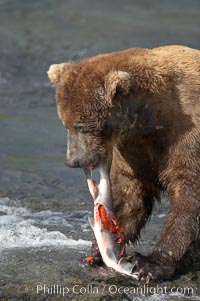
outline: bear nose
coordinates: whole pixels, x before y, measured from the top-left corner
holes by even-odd
[[[79,168],[80,167],[80,163],[78,159],[73,159],[71,160],[67,159],[65,160],[65,164],[67,167],[74,168]]]

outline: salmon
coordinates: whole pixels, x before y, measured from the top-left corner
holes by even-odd
[[[109,267],[120,273],[128,275],[136,279],[138,279],[137,273],[132,273],[134,268],[134,264],[128,261],[125,255],[125,245],[124,232],[117,223],[116,219],[113,212],[112,197],[111,185],[110,181],[109,172],[106,165],[102,165],[99,169],[100,177],[100,182],[98,186],[92,178],[92,173],[90,169],[85,170],[87,181],[88,187],[94,201],[94,217],[89,217],[89,222],[93,230],[103,262]]]

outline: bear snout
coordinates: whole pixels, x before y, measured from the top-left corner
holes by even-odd
[[[92,156],[88,155],[83,156],[79,157],[76,157],[66,158],[65,163],[66,166],[72,168],[81,168],[86,169],[84,168],[96,169],[100,165],[100,161],[101,161],[98,155],[94,155],[94,153]]]
[[[74,168],[80,168],[81,166],[80,167],[80,163],[79,159],[76,158],[71,160],[67,159],[65,160],[65,164],[67,167]]]

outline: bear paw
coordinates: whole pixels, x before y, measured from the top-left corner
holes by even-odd
[[[167,280],[171,279],[175,271],[175,267],[171,264],[167,265],[165,261],[165,263],[162,263],[159,259],[159,262],[156,262],[154,255],[144,256],[136,252],[131,256],[131,261],[134,263],[134,267],[132,271],[132,273],[137,273],[138,275],[138,279],[139,281],[143,281],[147,283],[154,282],[161,280]]]

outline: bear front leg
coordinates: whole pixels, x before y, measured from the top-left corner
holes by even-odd
[[[134,272],[139,272],[139,279],[147,282],[159,280],[164,280],[171,279],[178,269],[179,268],[179,264],[193,244],[199,239],[199,228],[200,206],[200,199],[199,201],[200,192],[196,193],[200,186],[190,185],[184,186],[184,181],[183,183],[175,186],[170,192],[171,200],[171,204],[164,228],[161,234],[161,236],[152,253],[147,256],[143,256],[137,253],[134,254],[132,258],[135,264]]]
[[[125,234],[125,238],[127,243],[132,242],[133,244],[137,242],[140,236],[141,229],[144,227],[150,216],[152,212],[154,201],[160,199],[160,193],[159,189],[151,179],[145,179],[134,170],[124,159],[119,151],[114,147],[113,156],[113,162],[111,170],[111,176],[113,199],[113,207],[114,213],[118,223],[123,230]],[[135,155],[133,159],[137,161],[137,164],[142,166],[142,162],[140,162],[140,157]]]

